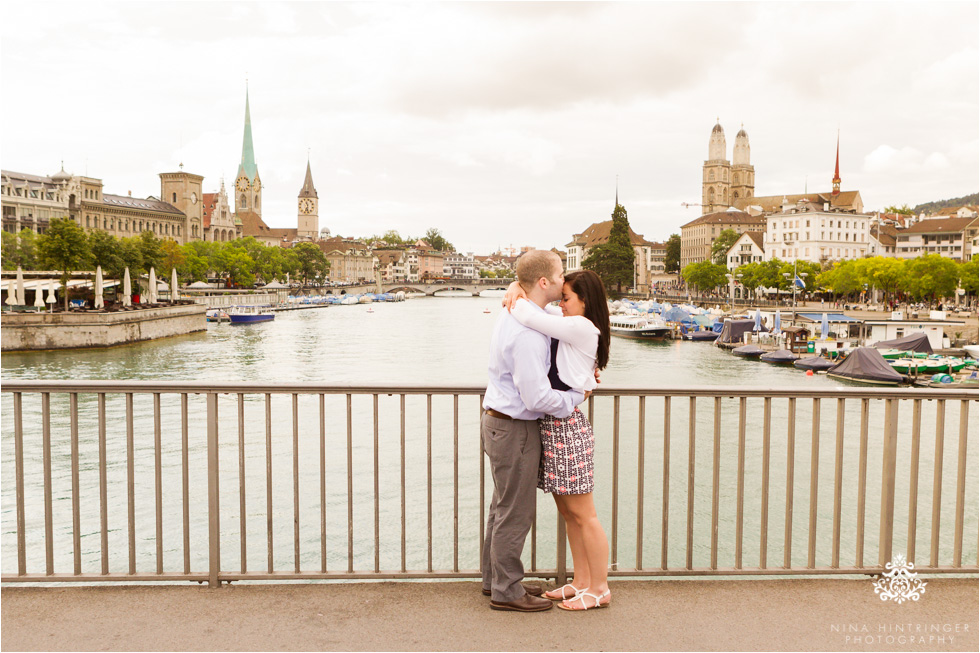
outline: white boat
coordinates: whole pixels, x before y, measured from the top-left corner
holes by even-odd
[[[212,309],[208,309],[206,312],[206,321],[211,322],[229,322],[229,316],[224,310],[217,308]]]
[[[666,339],[672,331],[671,327],[651,315],[647,316],[611,315],[610,320],[611,334],[615,336],[632,339],[659,341]]]
[[[969,357],[976,360],[980,357],[980,345],[975,344],[973,345],[967,345],[963,347]]]

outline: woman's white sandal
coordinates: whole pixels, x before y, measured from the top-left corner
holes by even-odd
[[[590,609],[598,609],[608,607],[611,601],[604,603],[600,602],[604,598],[612,595],[608,589],[600,595],[591,594],[586,591],[582,591],[572,598],[566,601],[580,600],[582,608],[573,608],[566,606],[564,601],[557,604],[558,608],[569,611],[582,611]],[[585,602],[585,597],[593,598],[596,603],[592,606],[587,606]]]
[[[554,589],[544,593],[544,598],[559,602],[572,599],[576,597],[587,590],[587,588],[578,589],[569,583],[564,585],[560,588],[554,588],[561,591],[561,597],[556,597],[548,596],[549,593],[555,591]],[[575,592],[570,597],[565,595],[565,588],[570,588]]]

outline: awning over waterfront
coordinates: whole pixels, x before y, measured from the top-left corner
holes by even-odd
[[[39,288],[46,293],[52,280],[50,279],[32,279],[23,281],[24,290],[34,292]],[[78,279],[73,279],[68,281],[68,289],[83,288],[90,288],[94,286],[94,280]],[[8,293],[13,292],[16,287],[16,279],[3,279],[0,283],[0,290]],[[103,288],[113,287],[121,283],[117,280],[113,281],[103,281]],[[60,292],[62,288],[60,280],[55,279],[55,289]]]
[[[827,322],[834,323],[861,323],[863,320],[844,315],[843,313],[827,312]],[[809,313],[799,312],[796,314],[797,318],[817,323],[822,322],[824,313]]]

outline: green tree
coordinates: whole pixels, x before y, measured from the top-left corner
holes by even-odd
[[[84,267],[89,263],[90,253],[88,240],[83,229],[71,219],[66,218],[60,219],[56,218],[51,221],[45,234],[38,238],[37,246],[39,262],[51,270],[61,270],[62,293],[65,301],[65,310],[68,311],[68,299],[67,284],[73,272]]]
[[[242,248],[225,246],[216,251],[213,263],[214,270],[227,277],[233,283],[245,287],[251,287],[255,284],[254,267],[254,261]]]
[[[665,272],[669,274],[677,273],[680,269],[681,241],[679,234],[672,234],[668,239],[666,243],[665,266]]]
[[[139,292],[141,288],[140,280],[139,276],[144,268],[144,261],[139,237],[129,237],[120,239],[119,246],[119,255],[122,268],[109,272],[112,278],[124,278],[125,268],[129,268],[134,291]]]
[[[176,269],[179,277],[181,269],[184,265],[185,256],[183,248],[172,240],[165,240],[160,244],[164,254],[162,265],[163,273],[169,275],[172,269]]]
[[[299,263],[299,274],[303,280],[304,285],[311,281],[318,283],[327,277],[330,266],[323,251],[315,244],[307,242],[303,242],[293,246],[292,250],[295,254]]]
[[[908,283],[908,292],[917,300],[927,299],[933,302],[953,295],[957,286],[960,271],[957,263],[946,257],[936,254],[929,254],[905,261]]]
[[[743,276],[738,280],[750,291],[754,291],[758,288],[778,288],[786,284],[785,278],[780,275],[785,263],[776,257],[767,261],[750,263],[739,267],[734,271],[736,275],[740,274]]]
[[[106,277],[113,279],[117,279],[121,277],[124,268],[120,254],[120,243],[118,239],[102,230],[94,230],[88,234],[88,241],[91,254],[91,261],[93,266],[101,266]]]
[[[32,270],[37,269],[37,234],[29,228],[24,228],[17,234],[3,231],[2,242],[2,270],[15,270],[19,267],[25,270]]]
[[[894,206],[894,205],[886,207],[882,212],[889,213],[905,215],[914,215],[915,213],[913,209],[906,204],[904,204],[900,207]]]
[[[978,291],[978,255],[974,254],[969,261],[964,262],[959,265],[959,271],[960,285],[968,294],[976,294]]]
[[[700,261],[702,262],[692,263],[686,266],[681,273],[687,285],[695,288],[700,292],[704,292],[725,284],[727,281],[726,275],[728,271],[725,266],[715,264],[710,261]]]
[[[739,233],[732,229],[723,229],[712,244],[710,257],[713,263],[727,267],[727,253],[740,237]]]
[[[623,285],[632,286],[634,281],[635,251],[630,240],[627,210],[621,205],[617,204],[612,214],[612,224],[608,241],[590,248],[588,256],[582,261],[582,267],[594,271],[608,288],[616,287],[617,294],[622,294]]]
[[[816,280],[819,286],[829,288],[835,295],[850,295],[863,289],[863,283],[854,260],[836,262],[832,268],[821,273]]]
[[[455,251],[454,246],[442,236],[441,232],[436,228],[432,227],[427,231],[423,239],[434,249],[438,251]]]
[[[148,273],[151,266],[160,274],[163,268],[165,257],[165,253],[162,246],[162,241],[151,231],[144,231],[137,237],[142,258],[143,272]]]

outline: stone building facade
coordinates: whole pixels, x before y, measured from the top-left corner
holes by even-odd
[[[731,162],[727,158],[726,140],[723,127],[716,122],[709,139],[709,156],[703,165],[702,194],[702,215],[723,211],[732,206],[736,200],[753,197],[755,189],[754,167],[750,162],[750,147],[747,133],[743,128],[737,133]]]
[[[709,260],[711,256],[711,250],[715,240],[724,230],[730,229],[740,234],[750,231],[764,231],[766,227],[766,219],[762,216],[752,216],[745,212],[732,209],[704,215],[686,224],[681,227],[681,241],[680,266],[682,271],[688,264]]]
[[[161,197],[142,198],[104,193],[102,179],[70,174],[63,169],[49,177],[3,170],[0,174],[0,201],[4,231],[15,232],[27,227],[36,233],[44,233],[53,218],[71,218],[87,232],[98,229],[117,237],[137,236],[144,231],[151,231],[159,237],[183,244],[203,237],[202,213],[203,195],[200,191],[201,176],[183,172],[161,173]]]

